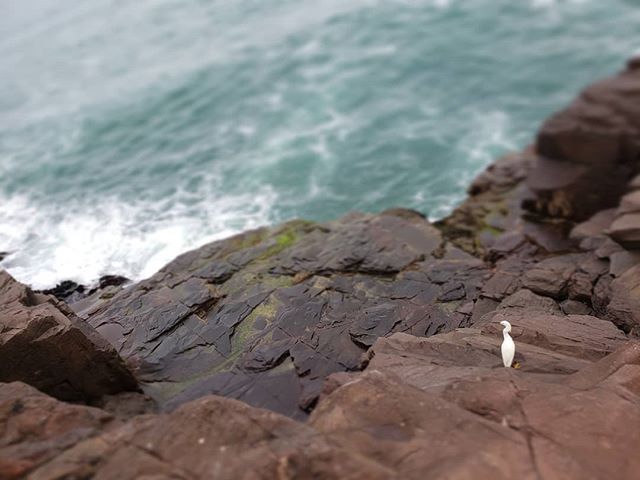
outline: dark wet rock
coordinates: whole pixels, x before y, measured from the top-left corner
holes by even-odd
[[[486,255],[494,260],[516,252],[537,250],[537,246],[522,241],[524,234],[524,227],[527,222],[522,216],[523,211],[521,207],[522,202],[532,194],[523,183],[534,157],[531,151],[519,153],[505,156],[492,164],[473,182],[469,189],[469,198],[448,217],[436,223],[447,239],[468,253],[480,258]]]
[[[317,273],[342,272],[352,272],[383,274],[397,273],[414,263],[423,260],[434,252],[442,243],[440,232],[423,219],[413,216],[409,221],[395,214],[357,219],[344,223],[336,222],[329,224],[326,231],[317,230],[309,235],[304,242],[298,242],[280,256],[279,261],[271,272],[291,274],[302,272]]]
[[[72,303],[68,303],[69,308],[73,310],[77,315],[83,318],[86,318],[97,311],[112,298],[123,289],[122,286],[107,286],[104,288],[95,290],[90,294],[81,297],[77,297]]]
[[[110,395],[105,395],[97,401],[92,403],[92,406],[98,407],[102,409],[117,418],[122,419],[128,419],[137,415],[157,413],[158,407],[156,403],[149,397],[139,392],[123,392]]]
[[[47,295],[53,295],[59,300],[65,301],[69,303],[73,303],[73,301],[83,298],[86,287],[71,280],[65,280],[54,287],[50,289],[46,289],[38,292]]]
[[[137,383],[113,348],[88,325],[51,296],[35,292],[16,281],[6,272],[0,270],[0,381],[8,382],[16,380],[25,382],[60,399],[78,401],[92,401],[104,395],[130,390],[137,390]]]
[[[212,393],[236,398],[299,418],[316,403],[324,378],[334,372],[359,370],[363,352],[379,338],[400,330],[417,335],[431,335],[469,324],[475,301],[489,272],[483,262],[443,241],[440,231],[415,212],[396,209],[379,215],[352,214],[340,220],[321,225],[297,221],[272,229],[262,229],[208,245],[183,255],[149,279],[121,291],[112,298],[86,309],[89,323],[118,349],[141,381],[145,392],[166,408],[173,408],[187,401]]]
[[[98,288],[102,289],[106,288],[110,286],[121,286],[130,282],[131,280],[123,276],[117,275],[105,275],[100,278],[98,284]]]
[[[55,296],[58,300],[63,301],[71,306],[77,312],[83,309],[88,305],[94,304],[101,298],[109,298],[115,294],[123,286],[131,282],[128,278],[118,275],[105,275],[100,277],[95,285],[91,286],[83,285],[71,280],[66,280],[61,282],[52,288],[39,291],[37,292]]]

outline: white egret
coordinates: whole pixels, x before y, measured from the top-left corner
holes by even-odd
[[[504,339],[501,348],[501,352],[504,366],[508,368],[511,367],[514,358],[515,352],[515,344],[512,338],[509,333],[511,332],[511,325],[508,321],[504,320],[499,323],[504,326],[503,335]]]

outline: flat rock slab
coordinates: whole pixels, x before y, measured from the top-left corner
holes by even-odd
[[[594,479],[601,478],[634,479],[640,462],[635,452],[640,432],[640,398],[633,386],[640,378],[640,370],[626,371],[634,365],[625,365],[592,389],[582,390],[512,369],[498,368],[484,374],[452,381],[445,390],[420,389],[408,384],[396,375],[369,367],[364,373],[344,382],[325,398],[311,416],[310,425],[322,432],[345,449],[354,450],[365,456],[373,456],[384,465],[394,466],[401,478],[532,478]]]
[[[112,346],[101,337],[85,322],[51,296],[35,293],[15,280],[6,271],[0,271],[0,381],[8,382],[18,380],[28,383],[60,399],[74,401],[92,401],[108,394],[139,389],[136,381]]]

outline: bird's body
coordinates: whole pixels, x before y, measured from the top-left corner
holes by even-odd
[[[500,323],[505,327],[503,331],[503,342],[501,346],[501,352],[504,366],[508,368],[512,365],[515,353],[515,344],[509,333],[511,330],[511,324],[507,321],[501,321]]]

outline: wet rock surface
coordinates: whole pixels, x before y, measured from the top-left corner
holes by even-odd
[[[334,372],[359,370],[362,354],[380,337],[399,331],[426,336],[469,324],[472,307],[489,272],[483,263],[443,240],[439,231],[413,212],[398,210],[378,215],[352,214],[341,220],[320,225],[296,221],[275,229],[261,229],[207,246],[179,257],[151,278],[117,294],[88,317],[88,322],[114,345],[131,366],[146,392],[164,408],[170,409],[186,401],[211,393],[235,398],[301,419],[315,403],[325,377]]]
[[[391,479],[436,478],[635,479],[640,468],[637,446],[640,442],[640,179],[636,176],[640,154],[639,69],[633,61],[623,73],[592,86],[543,125],[534,146],[496,161],[470,185],[468,199],[447,218],[433,225],[417,212],[397,208],[376,215],[355,213],[322,225],[301,221],[252,231],[184,253],[147,280],[129,286],[112,277],[95,291],[78,293],[75,285],[61,286],[71,309],[0,274],[0,356],[12,364],[0,363],[0,393],[0,478],[102,478]],[[511,322],[516,346],[514,369],[501,366],[502,319]],[[25,382],[60,399],[88,402],[101,408],[67,404],[16,381]]]

